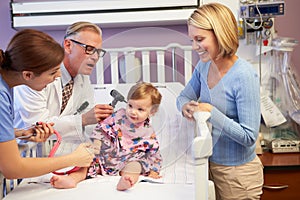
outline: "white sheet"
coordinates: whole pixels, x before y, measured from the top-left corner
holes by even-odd
[[[136,184],[133,188],[123,192],[116,190],[116,185],[119,177],[102,177],[82,181],[84,182],[79,183],[77,187],[72,189],[67,189],[61,190],[52,188],[49,184],[42,183],[38,184],[33,183],[29,184],[24,182],[5,197],[4,200],[34,200],[38,199],[49,200],[57,199],[70,200],[80,200],[88,198],[104,199],[115,200],[124,200],[141,199],[145,200],[162,199],[182,200],[183,199],[194,199],[194,189],[192,184],[175,184],[141,183]]]

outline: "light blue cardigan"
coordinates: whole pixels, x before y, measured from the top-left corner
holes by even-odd
[[[255,150],[255,145],[259,130],[261,117],[260,106],[260,90],[259,77],[249,62],[239,58],[232,67],[219,82],[218,84],[211,89],[208,89],[207,80],[210,62],[204,63],[200,61],[195,68],[191,79],[187,85],[177,98],[177,108],[181,111],[184,104],[192,100],[210,103],[210,104],[214,106],[211,112],[211,117],[209,121],[212,125],[213,151],[210,161],[221,165],[234,166],[243,164],[253,160],[256,155]]]

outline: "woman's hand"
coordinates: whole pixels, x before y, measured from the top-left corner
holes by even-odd
[[[54,132],[54,131],[53,127],[54,123],[45,123],[41,122],[39,125],[35,126],[34,130],[36,134],[36,136],[34,137],[30,137],[29,139],[30,141],[39,142],[45,142]]]
[[[38,124],[33,126],[28,129],[24,129],[16,130],[15,133],[16,138],[28,141],[37,142],[45,142],[54,132],[54,131],[53,127],[54,123],[50,123],[38,122]]]
[[[212,105],[208,103],[204,103],[192,101],[190,101],[183,106],[182,110],[183,116],[190,120],[193,120],[193,113],[196,112],[211,112],[211,111],[213,107]]]
[[[183,116],[190,120],[193,120],[193,114],[197,108],[199,104],[199,103],[195,101],[191,101],[185,104],[184,105],[182,109],[182,112]]]
[[[73,156],[74,160],[74,166],[83,167],[89,167],[95,156],[95,153],[94,155],[93,150],[91,144],[87,143],[81,143],[77,148],[71,155]]]

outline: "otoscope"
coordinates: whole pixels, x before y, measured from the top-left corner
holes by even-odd
[[[112,103],[109,104],[113,107],[115,107],[115,106],[118,102],[118,101],[127,103],[127,102],[122,94],[121,94],[116,90],[112,89],[114,90],[111,90],[110,95],[114,98],[112,102]]]

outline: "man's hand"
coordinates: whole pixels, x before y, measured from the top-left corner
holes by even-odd
[[[113,107],[107,104],[98,104],[93,107],[95,108],[93,108],[87,112],[83,114],[82,115],[82,125],[84,126],[92,124],[95,124],[100,121],[106,118],[112,114],[113,112]]]

